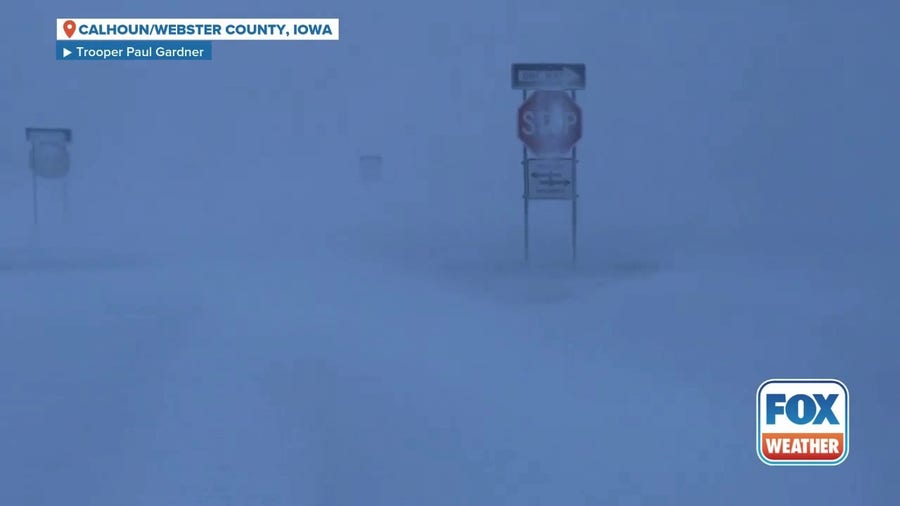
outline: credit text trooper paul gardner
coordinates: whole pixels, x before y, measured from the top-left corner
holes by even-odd
[[[133,46],[129,46],[125,48],[105,48],[101,49],[87,48],[80,46],[76,46],[76,53],[79,58],[115,59],[128,58],[151,58],[155,56],[159,58],[200,58],[204,57],[205,49],[191,48],[182,47],[176,48],[149,45],[139,46],[136,44]]]

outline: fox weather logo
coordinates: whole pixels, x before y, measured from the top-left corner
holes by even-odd
[[[771,379],[762,383],[757,390],[757,454],[761,461],[770,466],[834,466],[843,462],[847,457],[849,449],[849,394],[847,388],[841,381],[833,379]]]

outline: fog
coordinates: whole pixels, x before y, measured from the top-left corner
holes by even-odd
[[[892,477],[897,451],[897,287],[900,82],[894,2],[627,2],[525,1],[432,3],[407,1],[223,2],[156,2],[126,9],[111,1],[51,2],[7,6],[0,25],[0,232],[0,504],[518,505],[527,504],[891,504],[900,487]],[[212,62],[56,62],[54,22],[59,17],[339,17],[342,40],[335,42],[214,42]],[[571,265],[569,206],[560,202],[531,203],[531,263],[523,263],[521,145],[514,126],[521,93],[509,87],[511,62],[586,63],[587,89],[576,94],[586,119],[578,151],[578,263]],[[755,389],[767,378],[841,378],[853,397],[850,457],[835,468],[769,468],[758,460],[754,443]],[[65,180],[38,180],[39,223],[35,226],[25,127],[72,128],[72,172]],[[385,181],[361,182],[359,156],[382,155]]]

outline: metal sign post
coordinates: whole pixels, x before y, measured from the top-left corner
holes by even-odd
[[[71,129],[47,128],[26,128],[26,140],[31,143],[31,148],[29,160],[29,167],[32,173],[33,193],[33,216],[35,228],[39,223],[38,186],[38,178],[58,179],[67,177],[70,167],[70,160],[67,148],[72,139]],[[68,188],[64,185],[64,204],[66,212],[68,212]]]
[[[571,209],[572,221],[572,228],[571,232],[572,236],[572,259],[573,265],[577,260],[577,201],[578,197],[577,192],[577,166],[577,146],[573,143],[571,156],[572,158],[571,164],[572,177],[571,177],[573,192],[571,199],[572,211]],[[576,102],[576,92],[573,88],[571,91],[572,102]]]
[[[528,151],[527,147],[523,142],[522,153],[522,163],[524,182],[523,191],[524,213],[524,258],[527,263],[529,259],[529,193],[528,160]],[[523,89],[522,92],[522,98],[523,106],[527,99],[527,90]]]
[[[33,202],[33,223],[36,228],[39,223],[39,208],[38,204],[37,175],[34,173],[32,173],[32,184],[33,192],[32,190]]]
[[[67,179],[63,181],[63,207],[64,217],[67,222],[70,220],[69,205],[69,194],[68,181]]]
[[[518,111],[518,136],[522,143],[522,166],[524,173],[524,258],[529,262],[529,200],[571,200],[571,231],[572,263],[577,261],[577,151],[576,146],[582,135],[582,112],[576,101],[576,90],[585,89],[586,73],[585,64],[512,64],[512,89],[522,89],[522,102]],[[537,157],[528,158],[529,150]],[[553,158],[562,154],[569,156]],[[529,96],[528,90],[534,90]]]

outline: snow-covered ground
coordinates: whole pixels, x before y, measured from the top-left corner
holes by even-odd
[[[891,429],[899,376],[892,330],[897,328],[896,274],[887,251],[792,247],[777,253],[713,233],[672,244],[681,233],[646,230],[584,232],[578,268],[547,255],[524,267],[518,229],[471,231],[466,238],[427,225],[427,211],[358,194],[372,205],[365,218],[309,222],[302,240],[275,253],[267,248],[196,250],[191,254],[109,247],[73,239],[78,225],[59,223],[2,250],[0,425],[4,504],[50,504],[61,501],[96,504],[411,504],[794,504],[798,502],[876,504],[900,492],[890,470],[900,441]],[[848,383],[853,401],[851,456],[835,469],[775,469],[758,462],[754,447],[755,388],[768,377],[836,377]],[[537,244],[547,252],[566,244]]]

